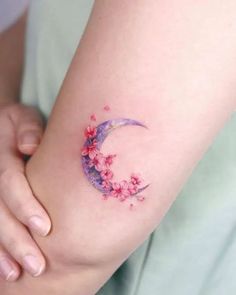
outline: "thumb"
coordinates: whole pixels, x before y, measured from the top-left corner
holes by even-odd
[[[43,122],[41,117],[37,110],[32,108],[33,107],[24,107],[19,113],[15,127],[16,129],[16,133],[17,145],[20,152],[26,155],[31,155],[34,153],[38,146],[41,140],[43,132]]]
[[[38,146],[40,142],[41,138],[40,134],[36,129],[32,130],[31,131],[29,127],[29,130],[25,129],[24,131],[20,131],[18,134],[18,147],[20,152],[26,155],[30,155],[34,153]]]

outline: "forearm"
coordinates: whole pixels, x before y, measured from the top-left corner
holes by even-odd
[[[107,270],[105,271],[97,268],[89,267],[85,268],[81,267],[80,269],[76,268],[66,269],[51,268],[48,266],[47,272],[41,276],[37,278],[33,278],[25,273],[23,275],[17,282],[13,283],[1,282],[0,285],[0,290],[2,295],[16,295],[20,294],[29,295],[43,295],[41,294],[50,295],[75,295],[79,294],[84,295],[94,295],[102,284],[106,283],[105,282],[112,273],[112,270]]]
[[[47,254],[50,266],[48,272],[40,279],[30,284],[33,291],[42,290],[40,282],[44,282],[47,288],[54,284],[52,278],[62,278],[70,272],[68,280],[57,281],[59,285],[74,287],[65,293],[56,290],[53,294],[91,294],[91,290],[97,290],[112,273],[145,239],[159,223],[171,205],[193,169],[235,108],[235,68],[234,61],[236,42],[233,37],[236,31],[235,12],[236,6],[233,1],[217,5],[212,1],[205,1],[203,6],[196,6],[194,1],[149,2],[139,1],[97,1],[84,37],[76,53],[59,95],[41,146],[28,164],[27,175],[35,193],[48,210],[53,221],[53,231],[47,240],[37,240],[42,248]],[[125,202],[120,202],[114,198],[104,201],[100,191],[95,189],[84,175],[81,163],[81,149],[84,143],[84,130],[89,122],[89,118],[94,112],[97,116],[96,125],[113,118],[131,118],[144,123],[149,129],[130,126],[125,128],[118,129],[107,138],[103,146],[103,153],[116,153],[117,157],[114,164],[114,174],[119,179],[126,179],[132,171],[136,171],[141,173],[146,183],[151,185],[142,193],[146,198],[144,202],[138,202],[131,211]],[[24,284],[29,284],[29,277],[23,277],[19,285],[24,292]],[[104,112],[103,107],[108,104],[112,109],[108,112]]]
[[[24,52],[24,40],[25,34],[26,16],[25,12],[18,21],[13,25],[5,31],[0,34],[0,105],[11,102],[15,102],[19,99],[20,87],[22,75],[23,68]]]

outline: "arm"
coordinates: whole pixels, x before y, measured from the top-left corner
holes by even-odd
[[[47,254],[49,269],[42,278],[33,281],[26,274],[16,287],[12,285],[9,294],[14,294],[14,287],[26,293],[25,285],[30,286],[29,293],[39,294],[53,289],[52,294],[94,294],[122,262],[141,244],[160,222],[194,168],[219,131],[232,114],[235,107],[235,68],[234,59],[236,47],[235,33],[236,29],[235,15],[236,5],[234,1],[220,2],[207,1],[198,5],[193,1],[104,1],[97,0],[95,4],[87,29],[73,60],[58,97],[41,145],[27,165],[27,175],[35,193],[49,211],[54,224],[52,235],[45,240],[36,239]],[[151,184],[143,193],[147,200],[136,204],[131,211],[127,202],[120,202],[115,198],[103,200],[101,193],[92,186],[84,174],[81,163],[81,148],[84,142],[84,130],[89,122],[89,118],[92,113],[96,113],[98,124],[108,119],[124,117],[144,122],[148,129],[128,126],[116,130],[108,136],[102,147],[103,154],[113,153],[117,154],[113,169],[115,175],[119,180],[128,178],[130,173],[136,171],[141,173],[146,183]],[[108,104],[112,109],[108,112],[104,112],[103,107]]]
[[[32,155],[39,144],[43,129],[42,119],[39,113],[33,108],[19,104],[19,97],[24,58],[24,41],[27,13],[24,13],[14,25],[4,32],[0,34],[0,225],[0,274],[1,278],[10,281],[16,280],[20,274],[21,265],[33,275],[38,275],[42,272],[45,265],[44,257],[33,240],[26,228],[36,232],[41,235],[46,235],[50,228],[50,221],[47,214],[34,197],[24,174],[25,163],[23,160],[23,154],[28,155]],[[25,259],[29,254],[34,255],[38,258],[42,266],[40,272],[29,267]],[[41,223],[38,221],[41,216]]]
[[[5,103],[14,102],[18,101],[19,96],[22,73],[23,69],[24,55],[24,41],[25,33],[26,17],[27,13],[24,13],[16,23],[0,34],[0,97],[0,105]]]

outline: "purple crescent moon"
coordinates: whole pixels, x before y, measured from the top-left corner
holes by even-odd
[[[96,135],[92,138],[88,138],[85,142],[83,146],[84,148],[88,146],[92,143],[93,139],[97,141],[97,143],[96,147],[98,151],[100,151],[102,144],[111,131],[119,127],[130,125],[138,126],[142,127],[147,128],[146,126],[138,121],[132,119],[124,118],[118,118],[116,119],[108,120],[100,124],[96,127],[97,129]],[[109,189],[105,189],[102,185],[103,180],[99,172],[94,167],[90,167],[89,164],[90,159],[89,156],[82,156],[82,164],[83,170],[89,181],[96,189],[100,191],[104,194],[109,194],[111,190]],[[139,193],[145,189],[149,186],[149,184],[145,186],[140,188],[139,188],[137,192],[131,195],[135,195]]]

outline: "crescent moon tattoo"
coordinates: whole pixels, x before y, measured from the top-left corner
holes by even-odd
[[[140,201],[144,200],[144,196],[139,196],[138,194],[145,190],[150,184],[141,186],[142,183],[140,175],[132,173],[129,181],[125,180],[118,183],[112,181],[113,173],[110,168],[116,155],[108,155],[106,156],[101,153],[101,148],[104,141],[112,131],[120,127],[130,125],[147,128],[145,125],[138,121],[127,118],[118,118],[114,119],[108,120],[96,126],[89,125],[84,132],[86,139],[81,152],[82,167],[87,179],[95,188],[101,192],[106,199],[110,197],[115,197],[122,201],[135,197]]]

